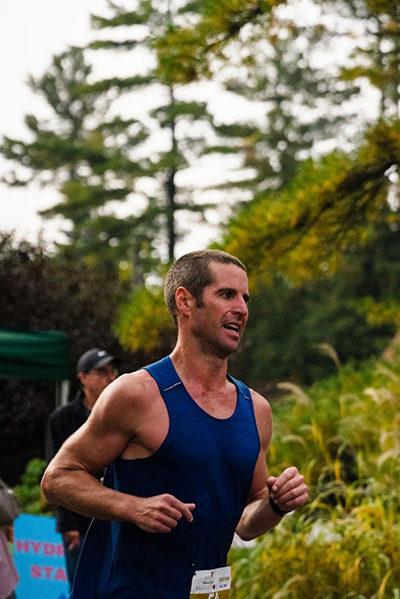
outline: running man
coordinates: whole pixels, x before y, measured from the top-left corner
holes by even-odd
[[[121,376],[103,391],[86,423],[66,442],[47,468],[41,485],[48,500],[94,518],[85,539],[70,599],[185,599],[209,596],[210,591],[218,591],[220,597],[229,597],[230,575],[226,560],[235,530],[242,540],[251,540],[277,525],[284,514],[302,506],[309,498],[304,478],[295,467],[286,468],[277,478],[267,476],[266,457],[272,434],[271,408],[266,399],[226,373],[228,356],[237,350],[247,322],[249,293],[245,267],[235,256],[216,250],[203,250],[184,255],[173,264],[167,275],[164,288],[166,304],[178,328],[177,343],[171,354],[160,361],[136,372]],[[106,472],[102,485],[92,474],[104,468]]]

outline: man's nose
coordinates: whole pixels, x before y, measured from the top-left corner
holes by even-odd
[[[239,297],[237,298],[237,302],[235,305],[235,311],[240,314],[246,316],[248,313],[248,306],[246,301],[243,297]]]

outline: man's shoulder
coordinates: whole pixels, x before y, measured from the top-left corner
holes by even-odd
[[[105,392],[122,393],[131,395],[135,395],[148,386],[154,380],[144,368],[133,372],[120,375],[117,379],[106,388]]]
[[[267,448],[271,440],[272,432],[272,410],[269,401],[262,395],[251,388],[251,393],[256,420],[262,446]]]
[[[145,423],[152,420],[151,414],[155,413],[155,418],[157,418],[154,408],[156,401],[158,388],[155,382],[145,370],[120,375],[117,379],[108,385],[101,394],[93,407],[88,423],[87,431],[93,431],[93,435],[98,435],[100,430],[103,437],[107,435],[112,431],[117,432],[125,438],[125,444],[132,438]]]
[[[121,410],[122,413],[129,409],[129,406],[137,406],[142,403],[148,403],[148,399],[152,396],[157,389],[157,384],[146,370],[141,369],[131,373],[122,374],[103,391],[95,406],[96,412],[99,407],[104,407],[113,411]]]
[[[267,414],[271,411],[271,407],[269,402],[267,398],[259,393],[260,392],[253,390],[255,389],[250,389],[251,394],[255,408],[257,408],[261,410]]]

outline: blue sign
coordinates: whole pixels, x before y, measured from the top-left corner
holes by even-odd
[[[65,564],[64,549],[61,534],[56,532],[55,518],[23,514],[14,521],[14,551],[13,555],[16,568],[20,577],[20,581],[16,589],[17,599],[67,599],[69,595],[69,587]]]

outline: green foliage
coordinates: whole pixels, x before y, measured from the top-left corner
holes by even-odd
[[[184,85],[197,80],[202,77],[211,77],[211,72],[208,63],[204,58],[204,51],[202,45],[204,41],[200,32],[186,28],[178,28],[170,26],[163,37],[155,41],[154,47],[157,52],[158,66],[158,72],[160,79],[166,82],[174,81],[175,83]]]
[[[142,287],[135,290],[132,294],[128,302],[121,307],[120,312],[120,316],[115,327],[115,331],[122,345],[132,351],[140,349],[148,352],[165,347],[171,350],[175,336],[175,327],[165,305],[162,288],[154,288]]]
[[[133,190],[135,179],[147,172],[148,165],[141,159],[132,160],[130,153],[134,147],[139,146],[147,139],[146,127],[134,119],[110,115],[112,92],[104,89],[100,92],[88,84],[92,73],[92,66],[86,61],[83,49],[74,47],[54,57],[46,73],[38,79],[30,78],[30,85],[35,93],[42,96],[51,109],[51,120],[39,120],[33,115],[26,115],[25,122],[31,134],[30,142],[4,137],[0,150],[7,159],[21,166],[6,174],[5,180],[10,186],[27,185],[33,181],[55,186],[61,197],[53,206],[41,212],[42,217],[49,218],[61,216],[73,226],[67,234],[68,245],[60,248],[80,259],[85,258],[91,262],[107,260],[116,267],[119,260],[132,261],[132,246],[141,240],[142,219],[131,216],[127,219],[118,218],[110,207],[115,203],[126,200]],[[152,222],[147,229],[148,235],[154,228]]]
[[[221,0],[217,2],[213,0],[207,0],[203,2],[193,1],[186,4],[192,8],[196,17],[179,23],[177,27],[167,29],[159,40],[157,45],[160,55],[166,51],[168,58],[165,62],[160,61],[160,65],[166,67],[167,72],[171,70],[171,66],[177,77],[177,81],[184,83],[195,81],[211,75],[215,69],[214,61],[218,62],[226,58],[225,50],[231,40],[236,40],[238,35],[244,27],[265,23],[265,19],[276,5],[285,3],[278,0],[259,0],[255,1],[231,0]]]
[[[294,464],[304,473],[310,489],[311,502],[299,512],[285,517],[277,528],[257,541],[254,548],[235,549],[230,552],[234,575],[234,599],[299,599],[305,597],[325,599],[397,597],[400,589],[399,552],[399,501],[397,489],[400,482],[399,406],[400,402],[400,361],[399,354],[391,364],[371,361],[357,369],[348,365],[339,368],[338,375],[304,390],[293,385],[286,389],[286,397],[273,402],[275,429],[268,460],[271,473],[276,475],[286,466]]]
[[[44,245],[40,243],[36,245],[28,242],[16,242],[12,234],[2,234],[0,238],[0,295],[3,308],[0,317],[0,326],[24,329],[42,329],[59,330],[67,333],[70,339],[73,354],[71,357],[73,365],[78,356],[89,347],[98,345],[107,347],[111,352],[119,349],[115,338],[110,331],[111,325],[117,313],[118,304],[125,296],[128,286],[119,281],[118,275],[111,266],[76,262],[73,257],[58,255],[49,255]]]
[[[310,384],[319,379],[335,374],[338,363],[364,360],[371,356],[380,354],[392,339],[395,330],[392,324],[371,324],[355,305],[350,293],[350,281],[346,281],[346,273],[342,274],[331,281],[308,283],[296,288],[282,279],[275,280],[271,285],[261,287],[251,295],[250,316],[241,348],[230,359],[230,370],[237,378],[244,380],[263,393],[275,393],[276,384],[283,380],[304,384]],[[326,348],[334,348],[336,355],[335,362],[326,352]]]
[[[335,349],[340,363],[351,361],[361,361],[384,352],[398,329],[398,291],[400,284],[399,258],[400,254],[400,232],[388,222],[384,219],[371,228],[368,241],[354,243],[341,255],[341,265],[335,274],[320,280],[308,281],[295,286],[288,277],[277,275],[270,284],[260,285],[251,293],[250,315],[241,349],[231,359],[231,368],[237,377],[247,381],[263,392],[265,387],[270,393],[274,383],[281,380],[288,380],[302,384],[310,384],[319,378],[334,374],[336,370],[335,362],[321,352],[321,344],[327,344]]]
[[[328,343],[334,347],[342,361],[365,358],[383,351],[398,325],[399,251],[399,214],[397,201],[399,186],[396,170],[400,163],[399,120],[390,124],[381,122],[369,130],[364,143],[350,160],[348,154],[336,152],[319,160],[305,162],[291,185],[279,193],[265,195],[248,204],[230,222],[222,248],[239,256],[248,267],[254,304],[253,317],[249,321],[246,351],[249,361],[240,365],[241,354],[232,360],[239,363],[239,375],[257,385],[274,382],[276,376],[305,384],[332,371],[333,365],[319,356],[316,350],[317,344]]]
[[[52,515],[52,509],[41,492],[40,486],[40,482],[46,467],[46,461],[35,458],[30,460],[26,466],[25,472],[22,474],[20,484],[15,487],[14,490],[19,502],[22,512],[27,514],[42,515]]]
[[[2,234],[0,238],[0,326],[25,330],[53,330],[65,332],[70,340],[71,393],[76,392],[78,383],[75,376],[75,364],[79,356],[90,347],[105,347],[111,353],[121,357],[123,371],[133,370],[142,364],[142,356],[124,352],[111,330],[113,321],[117,314],[118,305],[124,298],[130,282],[124,283],[119,280],[117,273],[105,263],[101,265],[85,263],[61,255],[51,256],[41,242],[37,245],[26,242],[17,242],[11,234]],[[0,403],[0,469],[9,484],[15,484],[31,456],[43,457],[46,418],[55,405],[55,390],[54,383],[6,380],[0,380]]]
[[[351,515],[335,514],[326,522],[301,520],[294,524],[285,520],[273,534],[268,536],[253,549],[232,552],[234,588],[232,595],[233,599],[300,599],[306,597],[317,599],[374,599],[386,597],[397,598],[400,587],[400,580],[397,565],[399,561],[399,536],[397,524],[393,511],[386,509],[381,500],[377,499],[365,503]]]
[[[388,175],[389,169],[400,165],[400,121],[391,124],[380,123],[372,128],[366,136],[367,140],[352,158],[342,152],[336,152],[317,161],[308,161],[304,163],[293,183],[279,194],[269,194],[248,205],[231,220],[223,243],[224,249],[240,257],[248,267],[253,280],[268,280],[279,271],[296,283],[332,275],[342,262],[344,253],[354,244],[367,241],[373,233],[374,225],[385,217],[390,224],[397,224],[398,213],[390,210],[387,203],[387,195],[391,184]]]

